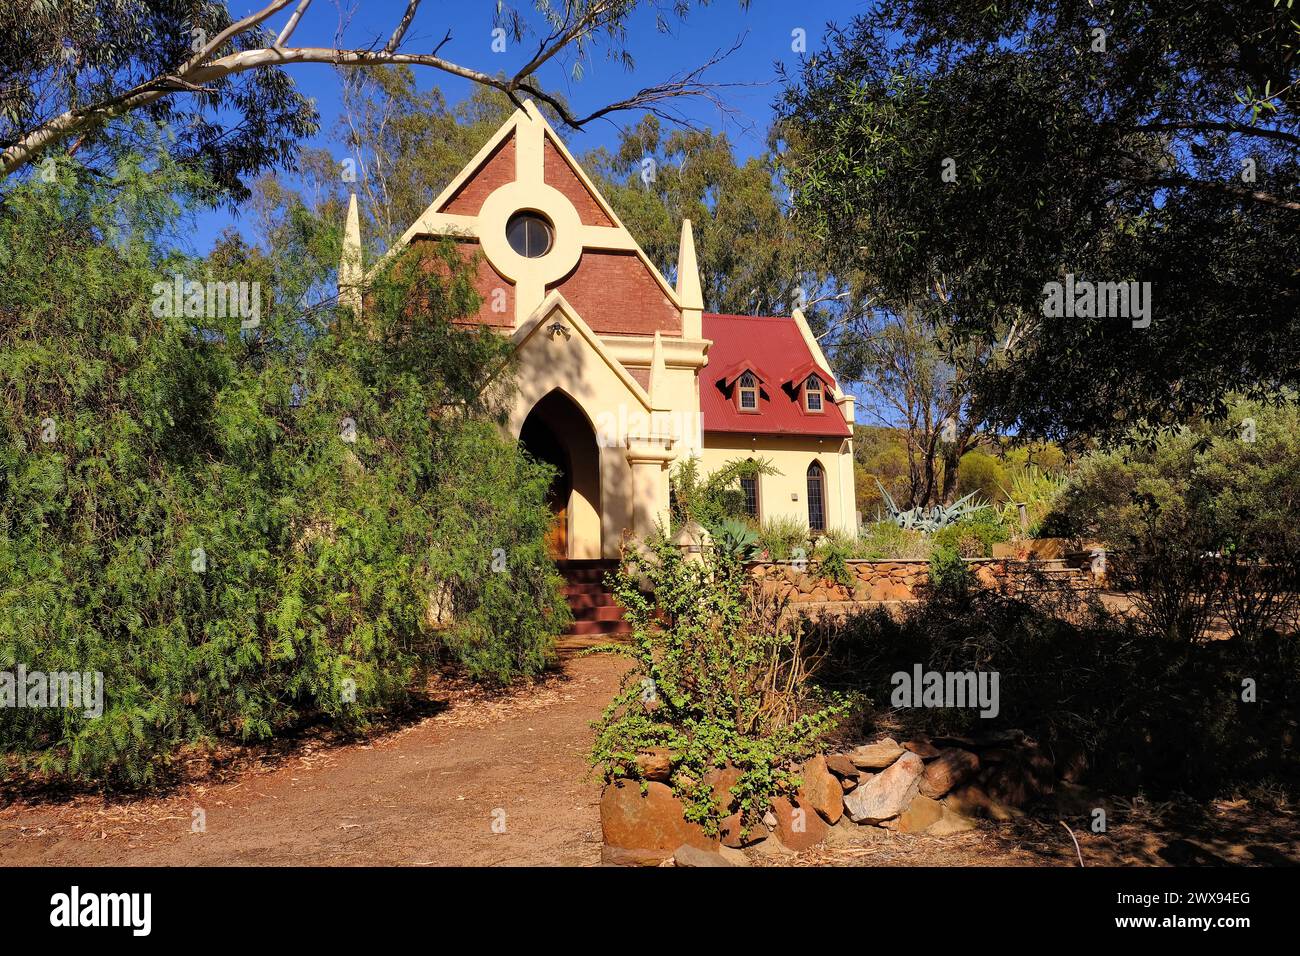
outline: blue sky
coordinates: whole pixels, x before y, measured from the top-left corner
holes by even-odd
[[[742,158],[762,149],[771,117],[771,105],[778,92],[775,64],[780,61],[792,67],[800,56],[791,50],[794,31],[804,30],[809,54],[819,49],[827,20],[843,23],[870,5],[850,0],[754,0],[746,11],[737,0],[714,0],[710,5],[692,10],[685,22],[669,21],[669,33],[657,31],[651,10],[640,9],[629,23],[627,45],[636,65],[632,71],[604,58],[604,48],[596,49],[583,66],[582,78],[575,81],[570,74],[573,58],[551,61],[539,73],[544,88],[564,94],[578,116],[691,69],[741,39],[742,47],[709,73],[711,81],[737,85],[718,91],[728,109],[725,113],[703,99],[680,102],[680,110],[695,123],[728,133]],[[527,42],[497,54],[492,51],[494,1],[478,0],[444,3],[426,0],[408,31],[402,49],[411,52],[428,52],[450,31],[452,38],[439,52],[448,60],[487,72],[512,72],[531,55]],[[326,145],[340,110],[340,78],[334,69],[321,65],[301,65],[287,68],[301,90],[314,99],[320,112],[322,133],[312,145]],[[382,45],[405,8],[405,0],[360,0],[343,36],[348,46]],[[298,27],[291,43],[302,46],[332,46],[339,22],[337,6],[324,0],[315,0]],[[619,127],[635,123],[639,114],[629,112],[596,121],[581,131],[560,131],[574,154],[617,142]],[[201,216],[191,237],[194,252],[204,253],[224,227],[242,225],[240,213],[222,209]],[[421,87],[440,86],[452,103],[470,94],[471,82],[430,69],[416,70]],[[232,15],[239,16],[262,5],[248,0],[231,3]],[[276,31],[287,18],[287,11],[267,24]],[[532,10],[530,0],[517,0],[522,9]]]

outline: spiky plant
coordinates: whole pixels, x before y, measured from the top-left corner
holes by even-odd
[[[889,518],[905,530],[929,533],[940,530],[988,507],[989,503],[973,501],[977,492],[972,492],[949,505],[936,505],[930,508],[915,507],[905,510],[899,509],[892,497],[880,482],[875,479],[889,513]]]

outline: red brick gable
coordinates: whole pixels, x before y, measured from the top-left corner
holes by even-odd
[[[477,215],[487,197],[500,186],[516,179],[516,155],[515,139],[513,134],[503,141],[473,175],[467,179],[446,203],[436,211],[453,214]]]
[[[580,221],[585,225],[613,227],[614,223],[606,214],[596,199],[580,179],[548,134],[544,140],[544,182],[556,189],[572,203],[579,215]]]
[[[515,291],[513,283],[500,275],[482,253],[478,241],[471,239],[456,239],[455,250],[474,271],[474,286],[483,300],[476,314],[456,320],[458,324],[483,324],[491,326],[509,328],[514,325]],[[437,253],[432,245],[439,240],[418,237],[411,244],[418,252],[422,268],[445,277],[448,273],[446,263]]]
[[[547,292],[557,288],[594,332],[600,333],[653,335],[655,331],[675,336],[681,336],[682,320],[680,312],[639,256],[632,252],[586,250],[583,254],[576,269],[560,282],[548,287]]]

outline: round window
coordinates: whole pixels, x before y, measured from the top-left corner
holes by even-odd
[[[539,214],[531,212],[522,212],[511,217],[506,226],[507,238],[512,249],[519,255],[529,258],[539,258],[551,250],[553,236],[551,224]]]

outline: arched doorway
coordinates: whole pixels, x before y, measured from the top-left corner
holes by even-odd
[[[557,389],[544,396],[532,409],[521,427],[519,442],[532,456],[553,466],[557,472],[548,491],[548,503],[556,516],[549,537],[549,546],[552,556],[558,559],[599,557],[601,553],[599,455],[594,431],[585,413],[568,395]]]

